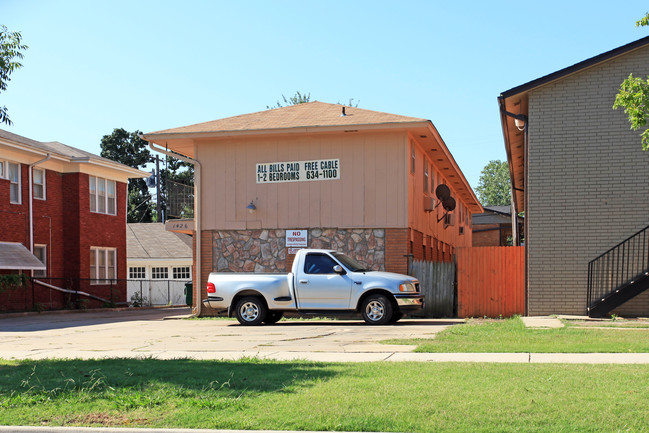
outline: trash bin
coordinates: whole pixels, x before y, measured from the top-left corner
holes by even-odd
[[[186,303],[189,307],[193,305],[193,283],[188,281],[185,285],[185,289],[184,290],[186,299]]]

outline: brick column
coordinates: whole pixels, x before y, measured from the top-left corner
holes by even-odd
[[[200,302],[207,297],[206,287],[208,278],[213,269],[213,256],[212,235],[212,231],[203,231],[201,234],[201,265],[200,274],[197,270],[196,262],[194,260],[194,274],[193,283],[195,288],[194,292],[195,296],[197,284],[199,288],[198,293],[198,300],[194,295],[193,304],[193,310],[196,311],[199,302]],[[204,306],[202,315],[210,315],[210,314]],[[196,251],[196,242],[194,239],[194,251]],[[194,258],[196,259],[196,254],[194,254]]]
[[[402,229],[385,229],[385,267],[386,271],[404,274],[407,274],[408,270],[408,260],[406,256],[409,252],[409,247],[408,228]]]

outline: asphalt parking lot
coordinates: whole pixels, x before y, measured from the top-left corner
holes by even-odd
[[[430,338],[447,327],[464,321],[457,319],[405,319],[394,325],[382,326],[368,326],[361,320],[283,320],[272,326],[243,327],[235,319],[187,320],[191,312],[189,308],[164,308],[156,309],[109,311],[87,311],[34,314],[0,318],[0,358],[9,359],[78,358],[84,359],[117,357],[134,358],[152,357],[162,359],[186,358],[203,359],[239,359],[243,357],[253,357],[277,359],[306,359],[330,361],[352,361],[385,360],[397,354],[412,352],[414,346],[380,344],[379,341],[395,338]]]

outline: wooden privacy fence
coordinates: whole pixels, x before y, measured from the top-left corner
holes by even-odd
[[[420,289],[425,297],[425,304],[423,314],[426,317],[454,317],[455,293],[454,287],[455,279],[455,264],[451,263],[439,262],[412,261],[409,265],[409,275],[416,277],[420,283]]]
[[[458,309],[458,317],[497,317],[501,315],[506,317],[518,314],[525,315],[525,256],[524,247],[468,247],[456,249],[457,277]]]

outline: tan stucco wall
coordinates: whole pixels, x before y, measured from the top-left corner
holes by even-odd
[[[353,133],[344,133],[294,136],[283,135],[215,141],[197,142],[196,151],[202,166],[202,230],[230,230],[287,228],[291,229],[332,227],[365,228],[407,227],[407,179],[405,158],[407,140],[406,133]],[[256,163],[304,161],[322,159],[340,159],[340,180],[307,181],[267,184],[256,184]],[[252,199],[258,210],[253,216],[245,209]]]

